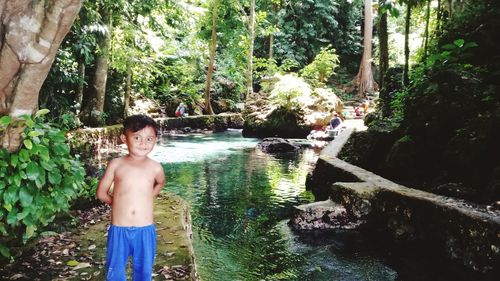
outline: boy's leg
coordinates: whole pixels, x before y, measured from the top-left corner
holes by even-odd
[[[152,280],[152,273],[154,262],[155,255],[156,251],[156,229],[154,225],[151,225],[140,228],[140,235],[137,235],[134,241],[132,257],[133,269],[133,281],[148,281]]]
[[[129,246],[126,235],[125,231],[122,227],[118,227],[111,225],[108,231],[107,245],[106,262],[106,271],[107,275],[106,280],[111,281],[126,281],[126,267],[129,254]]]

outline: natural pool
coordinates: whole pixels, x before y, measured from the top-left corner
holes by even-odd
[[[327,236],[297,235],[290,230],[287,224],[293,206],[314,201],[312,194],[305,190],[305,181],[307,173],[312,170],[318,154],[310,148],[296,154],[268,155],[255,148],[258,139],[243,138],[238,130],[229,132],[206,135],[189,135],[162,138],[150,157],[164,163],[167,179],[166,189],[181,196],[190,204],[193,223],[194,247],[199,274],[204,281],[243,280],[398,280],[396,271],[385,265],[383,259],[369,250],[365,243],[355,235],[346,233],[335,233]]]

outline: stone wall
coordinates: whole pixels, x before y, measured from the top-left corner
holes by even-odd
[[[412,243],[417,244],[425,250],[441,255],[444,260],[457,264],[465,270],[474,272],[488,280],[500,276],[500,211],[487,210],[486,206],[474,205],[466,201],[438,195],[402,186],[335,157],[345,141],[336,139],[329,144],[320,155],[315,169],[308,177],[306,185],[317,196],[317,200],[324,200],[329,198],[345,207],[349,215],[355,216],[367,222],[367,229],[383,231],[386,238],[394,242],[406,244]]]

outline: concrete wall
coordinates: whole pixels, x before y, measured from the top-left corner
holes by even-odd
[[[492,280],[500,276],[500,211],[488,211],[484,206],[480,206],[461,200],[437,195],[403,186],[390,181],[375,174],[336,158],[337,154],[349,137],[352,131],[345,131],[322,151],[315,169],[308,177],[306,184],[308,188],[312,190],[318,200],[324,200],[330,198],[335,202],[344,205],[350,214],[366,220],[369,228],[382,230],[394,241],[405,243],[418,243],[430,251],[438,253],[445,259]]]

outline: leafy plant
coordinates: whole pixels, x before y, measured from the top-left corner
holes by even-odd
[[[67,211],[71,201],[89,187],[85,182],[85,171],[80,160],[70,155],[70,148],[66,143],[65,132],[44,122],[44,117],[50,110],[42,109],[33,116],[24,115],[18,119],[14,119],[9,116],[3,116],[0,120],[0,131],[5,130],[8,126],[15,127],[26,127],[22,133],[23,141],[20,150],[14,153],[9,153],[5,149],[0,150],[0,234],[0,253],[5,257],[10,257],[11,253],[9,247],[13,247],[20,242],[25,243],[36,235],[42,227],[53,221],[57,213]]]
[[[455,62],[463,57],[468,49],[478,47],[478,44],[474,42],[468,42],[466,43],[464,39],[455,39],[452,44],[446,44],[441,47],[444,50],[440,53],[438,53],[431,56],[430,55],[429,59],[426,65],[431,67],[437,63],[447,64]]]
[[[324,85],[327,81],[334,73],[334,69],[339,66],[339,58],[336,54],[334,49],[329,45],[329,46],[321,48],[320,52],[315,58],[313,62],[309,64],[301,70],[302,77],[309,79],[313,85]]]

